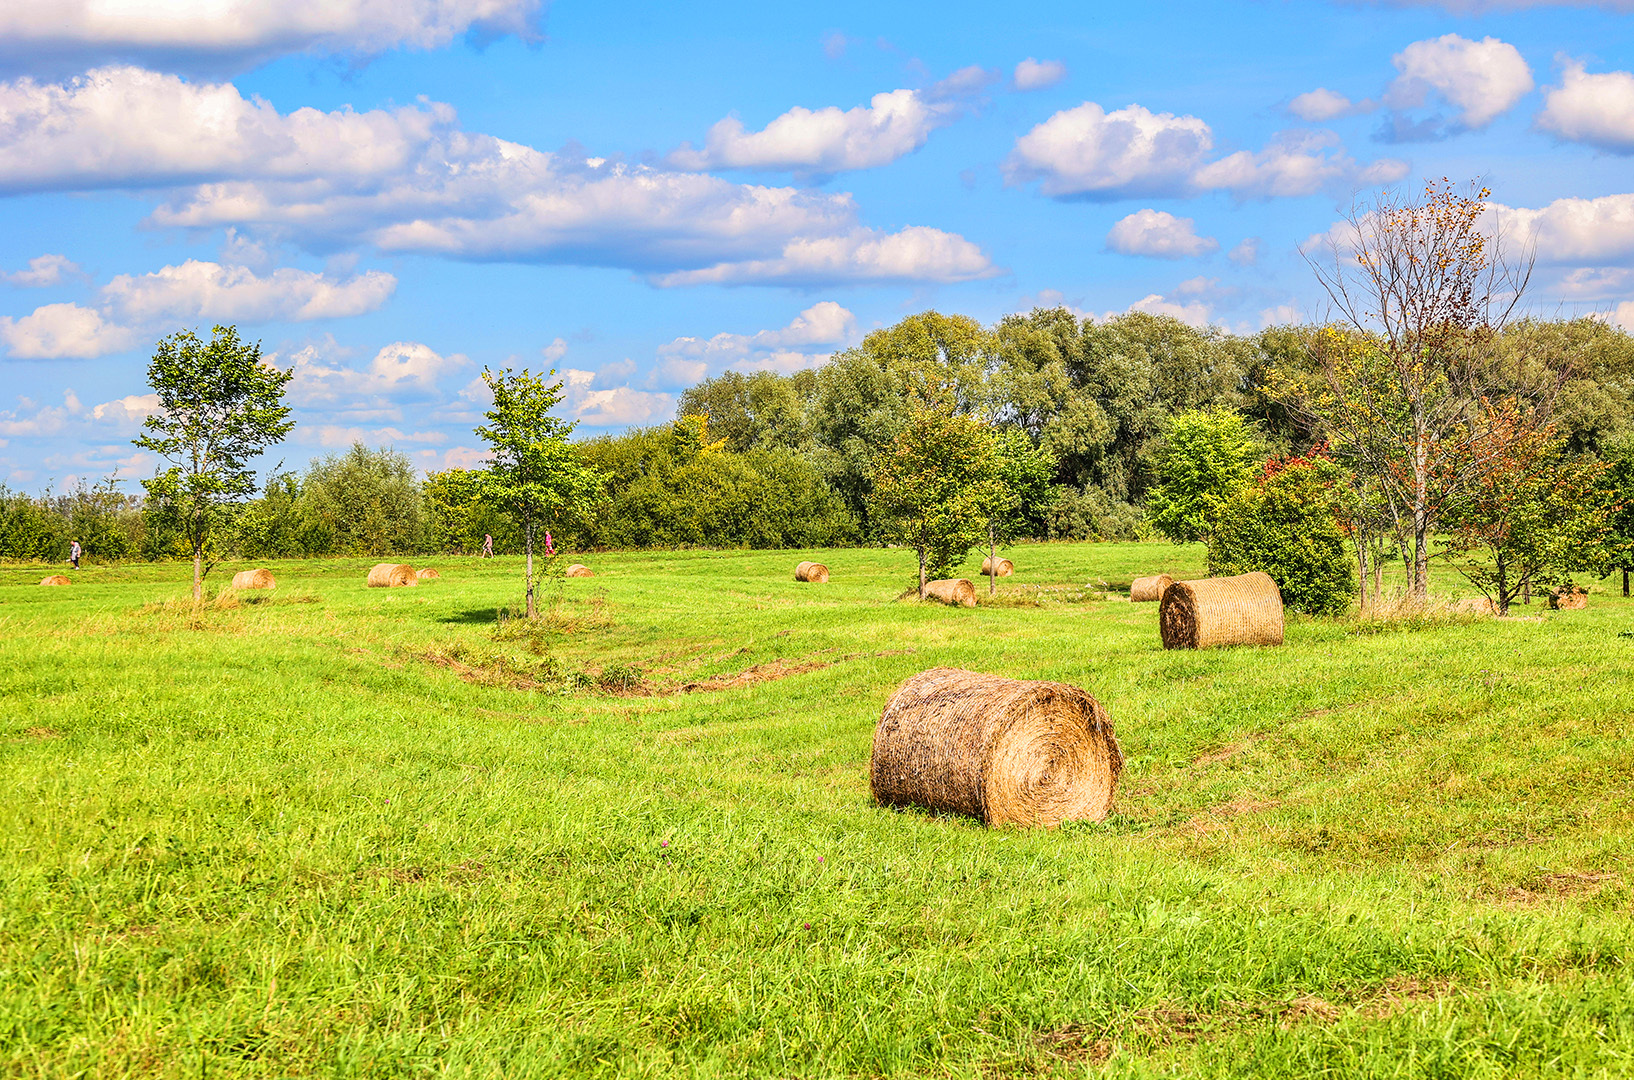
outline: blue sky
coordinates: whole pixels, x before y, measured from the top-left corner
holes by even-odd
[[[1595,312],[1634,329],[1634,1],[1329,3],[1317,0],[1128,4],[588,4],[572,0],[335,0],[320,6],[256,0],[61,0],[0,13],[0,482],[27,490],[154,471],[128,441],[151,404],[144,371],[155,340],[175,330],[231,321],[294,375],[295,433],[271,456],[297,466],[358,440],[405,451],[422,470],[474,464],[483,366],[555,367],[566,381],[565,413],[587,434],[668,420],[684,387],[720,371],[812,367],[874,328],[929,307],[985,320],[1057,302],[1098,318],[1137,308],[1242,331],[1316,315],[1321,295],[1298,251],[1381,186],[1480,177],[1494,189],[1492,221],[1537,247],[1533,306],[1544,314]]]

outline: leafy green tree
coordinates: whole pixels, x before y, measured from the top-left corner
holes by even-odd
[[[809,440],[809,410],[817,387],[816,372],[808,370],[786,377],[767,371],[745,374],[730,371],[685,390],[676,409],[679,416],[707,416],[710,431],[726,441],[726,449],[741,453],[752,449],[799,448]]]
[[[596,498],[600,477],[580,463],[567,439],[576,425],[550,414],[562,399],[561,382],[550,383],[526,369],[518,373],[507,367],[496,372],[486,368],[481,375],[493,398],[493,406],[485,413],[488,423],[474,430],[490,446],[493,457],[486,469],[488,497],[508,510],[521,528],[526,558],[525,580],[527,617],[536,617],[534,551],[536,531],[581,510]]]
[[[987,528],[990,559],[996,559],[996,547],[1001,544],[1008,545],[1024,538],[1042,536],[1047,529],[1047,517],[1055,495],[1051,481],[1056,465],[1054,457],[1046,450],[1034,446],[1025,433],[1014,428],[993,432],[993,451],[996,474],[993,488],[994,502],[988,506]],[[996,591],[996,574],[989,572],[990,596]]]
[[[195,603],[201,599],[206,554],[225,508],[252,495],[257,487],[249,463],[294,428],[282,395],[292,375],[262,362],[260,346],[240,341],[234,326],[215,326],[208,344],[189,331],[181,331],[159,341],[148,369],[148,380],[158,399],[158,408],[144,423],[145,433],[132,442],[173,464],[144,483],[149,500],[185,539],[194,564],[192,593]]]
[[[268,478],[262,496],[246,505],[233,521],[233,547],[240,556],[251,558],[285,558],[327,553],[327,549],[316,544],[302,510],[300,476],[279,466]]]
[[[1356,575],[1348,554],[1343,524],[1349,492],[1343,469],[1324,457],[1316,456],[1267,462],[1258,482],[1236,487],[1209,533],[1209,569],[1212,574],[1230,575],[1259,571],[1269,574],[1279,585],[1285,606],[1310,614],[1335,615],[1345,611],[1356,588]]]
[[[1184,412],[1172,419],[1157,457],[1155,473],[1157,482],[1148,496],[1147,513],[1155,530],[1176,543],[1208,540],[1231,503],[1250,487],[1261,448],[1249,422],[1237,412],[1222,407]]]
[[[520,535],[513,522],[494,507],[486,493],[486,474],[481,470],[453,468],[429,474],[421,486],[426,549],[440,553],[469,554],[481,551],[484,536],[493,536],[496,550],[515,550],[520,544]]]
[[[1611,510],[1602,562],[1605,573],[1620,569],[1622,576],[1622,592],[1625,597],[1630,594],[1630,575],[1634,570],[1634,431],[1611,440],[1604,449],[1604,459],[1607,466],[1600,484],[1600,496]]]
[[[413,466],[406,455],[386,448],[373,450],[355,442],[344,454],[332,455],[312,462],[301,484],[300,510],[312,545],[326,551],[381,557],[416,552],[422,545],[421,491]]]
[[[1003,496],[992,429],[975,418],[955,411],[952,401],[922,404],[913,409],[899,433],[876,456],[872,467],[870,505],[882,539],[913,547],[918,557],[918,590],[922,600],[926,581],[944,576],[986,536],[989,507],[999,504]]]
[[[67,521],[56,511],[49,496],[33,497],[0,484],[0,559],[15,561],[34,559],[57,562],[63,561],[70,539]]]

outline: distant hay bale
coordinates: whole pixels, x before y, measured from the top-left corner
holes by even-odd
[[[370,569],[367,579],[367,587],[394,587],[413,586],[418,583],[414,569],[409,564],[399,564],[381,563]]]
[[[1560,610],[1586,609],[1588,596],[1586,591],[1580,587],[1557,587],[1549,592],[1548,605],[1551,609]]]
[[[432,568],[422,568],[415,573],[418,581],[436,580],[441,578],[440,572]]]
[[[1282,645],[1284,623],[1282,599],[1276,582],[1266,573],[1254,572],[1238,576],[1175,582],[1163,592],[1159,617],[1161,638],[1165,649],[1200,648],[1234,645]]]
[[[1086,691],[1068,684],[1018,680],[940,667],[909,678],[887,702],[874,734],[870,767],[871,790],[879,805],[915,806],[970,815],[989,824],[1052,825],[1071,820],[1099,821],[1109,813],[1123,761],[1107,711]]]
[[[1011,576],[1014,572],[1014,565],[1012,561],[1006,558],[984,557],[980,572],[984,576]]]
[[[56,574],[45,577],[40,583],[41,586],[66,586],[71,584],[71,579],[67,576],[59,574]]]
[[[807,561],[803,561],[796,566],[795,573],[796,582],[819,583],[826,583],[829,578],[829,570],[825,564]]]
[[[1168,574],[1159,574],[1135,578],[1131,585],[1130,592],[1130,602],[1156,602],[1161,600],[1163,593],[1175,580]]]
[[[273,574],[265,568],[237,572],[232,579],[231,585],[232,589],[267,589],[274,588],[276,584]]]
[[[579,578],[587,578],[595,576],[593,570],[582,564],[572,564],[565,570],[565,576]]]
[[[977,595],[973,585],[968,579],[944,579],[927,582],[924,591],[924,597],[955,606],[972,607],[977,606]]]

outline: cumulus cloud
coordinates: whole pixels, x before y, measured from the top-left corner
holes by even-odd
[[[1515,208],[1493,203],[1488,212],[1495,227],[1514,240],[1526,239],[1533,243],[1539,262],[1558,264],[1583,264],[1620,263],[1634,259],[1634,194],[1618,194],[1591,199],[1562,198],[1540,208]]]
[[[1563,68],[1561,85],[1545,91],[1545,108],[1537,116],[1537,125],[1564,140],[1585,143],[1618,153],[1634,153],[1634,73],[1623,71],[1589,74],[1582,62],[1568,61]]]
[[[689,336],[678,337],[658,348],[659,366],[652,376],[651,385],[674,387],[689,386],[708,376],[727,369],[742,371],[773,370],[785,373],[818,364],[833,350],[809,351],[812,346],[838,346],[855,339],[856,321],[854,314],[835,301],[822,301],[804,310],[781,329],[744,334],[722,332],[708,338]]]
[[[1364,113],[1376,108],[1376,104],[1370,100],[1353,101],[1345,96],[1324,87],[1295,96],[1288,104],[1288,111],[1296,117],[1311,122],[1323,122]]]
[[[1195,230],[1195,220],[1191,218],[1178,218],[1169,213],[1152,209],[1142,209],[1118,221],[1109,232],[1106,239],[1107,248],[1120,253],[1174,259],[1198,256],[1218,250],[1219,242],[1212,238],[1198,236]]]
[[[669,155],[668,162],[679,168],[697,171],[716,169],[753,169],[823,174],[878,167],[892,162],[922,147],[932,131],[957,118],[959,106],[947,101],[938,102],[916,90],[901,89],[875,95],[869,104],[844,111],[832,106],[815,110],[795,106],[757,132],[748,132],[737,116],[728,117],[711,126],[701,150],[687,142]]]
[[[1406,163],[1385,159],[1362,166],[1344,152],[1331,132],[1283,131],[1261,152],[1241,151],[1209,161],[1214,144],[1212,129],[1198,117],[1155,113],[1135,104],[1109,113],[1096,103],[1087,102],[1072,109],[1060,111],[1019,138],[1003,169],[1010,184],[1038,181],[1042,192],[1053,197],[1105,200],[1134,197],[1187,195],[1210,190],[1225,190],[1244,197],[1302,196],[1337,184],[1390,182],[1406,174]]]
[[[332,362],[324,354],[331,350],[309,345],[298,351],[283,364],[281,356],[268,358],[293,373],[287,392],[288,400],[297,405],[321,409],[367,410],[373,415],[394,415],[381,409],[383,405],[411,399],[423,400],[438,397],[437,384],[442,377],[464,370],[472,362],[461,354],[442,355],[420,342],[396,342],[379,349],[366,367],[359,369]]]
[[[394,446],[405,443],[442,443],[448,440],[448,435],[437,431],[425,431],[407,432],[392,426],[369,428],[358,426],[326,424],[314,426],[310,434],[315,434],[318,445],[331,448],[348,447],[355,443],[371,444],[381,446]]]
[[[9,356],[15,359],[43,359],[94,358],[125,349],[134,344],[134,334],[129,328],[110,323],[98,311],[72,303],[58,303],[39,307],[29,315],[20,317],[0,316],[0,341]]]
[[[326,0],[322,3],[289,3],[278,0],[220,0],[203,3],[148,2],[136,3],[101,0],[53,0],[48,4],[11,4],[0,8],[0,62],[22,60],[34,65],[52,58],[80,62],[132,57],[209,67],[233,66],[289,52],[372,53],[400,47],[431,49],[446,46],[458,36],[473,31],[487,38],[513,33],[531,38],[541,0]]]
[[[958,235],[927,227],[908,227],[894,233],[859,228],[845,234],[816,238],[797,238],[787,243],[779,256],[767,259],[724,262],[711,267],[654,276],[655,284],[666,287],[703,284],[780,284],[813,286],[827,283],[902,280],[953,282],[972,280],[996,273],[985,253],[976,245]]]
[[[355,316],[377,309],[392,295],[397,281],[392,274],[372,270],[349,279],[335,279],[324,274],[283,267],[261,277],[245,267],[193,260],[181,264],[143,275],[119,275],[100,291],[103,302],[122,320],[139,324],[169,319],[223,322],[250,321],[304,321]]]
[[[645,424],[672,417],[676,400],[673,394],[637,389],[627,386],[598,388],[598,373],[575,369],[566,369],[559,373],[563,380],[563,406],[574,420],[592,427],[627,426]]]
[[[70,278],[83,276],[80,266],[63,255],[47,254],[30,259],[26,269],[8,273],[0,273],[0,279],[14,286],[26,288],[55,286]]]
[[[1611,314],[1610,321],[1627,332],[1634,333],[1634,301],[1624,301],[1618,305]]]
[[[1041,61],[1028,57],[1017,64],[1012,77],[1012,84],[1015,90],[1023,92],[1046,89],[1059,83],[1066,77],[1067,71],[1066,65],[1062,61],[1054,60]]]
[[[1457,111],[1456,126],[1466,129],[1482,129],[1508,110],[1535,87],[1531,70],[1516,47],[1490,36],[1476,42],[1451,33],[1438,38],[1412,43],[1392,59],[1399,74],[1386,91],[1384,102],[1395,110],[1414,109],[1425,105],[1433,93]],[[1406,127],[1398,125],[1397,130],[1425,136],[1443,131],[1440,127]]]
[[[159,412],[159,401],[157,394],[129,395],[94,406],[91,411],[92,420],[112,425],[123,432],[133,433],[139,429],[146,418]]]
[[[59,85],[21,79],[0,88],[0,191],[65,190],[186,186],[156,208],[151,221],[162,226],[195,229],[229,227],[326,251],[369,245],[379,250],[477,260],[531,261],[628,268],[654,276],[735,264],[733,280],[755,280],[751,264],[788,272],[791,246],[845,247],[858,257],[836,262],[852,279],[963,280],[991,272],[986,255],[956,236],[977,258],[960,260],[956,279],[946,265],[863,258],[870,243],[894,253],[946,254],[913,231],[877,236],[859,226],[857,208],[850,195],[732,183],[718,177],[628,164],[568,153],[554,154],[460,129],[452,109],[441,104],[371,112],[299,110],[283,116],[265,102],[246,100],[229,84],[197,84],[132,68],[107,68]]]
[[[52,436],[60,433],[67,427],[69,420],[84,413],[83,407],[73,389],[65,389],[62,405],[41,406],[31,399],[24,397],[19,397],[19,407],[13,410],[0,411],[0,435],[7,438]]]
[[[1258,237],[1247,237],[1227,253],[1227,258],[1233,263],[1243,266],[1251,266],[1257,263],[1263,241]]]

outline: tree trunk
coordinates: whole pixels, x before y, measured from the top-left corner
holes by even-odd
[[[925,596],[926,574],[926,549],[922,546],[918,548],[919,572],[919,598],[922,602]]]
[[[194,549],[192,597],[196,606],[202,602],[202,544],[196,544]]]
[[[1511,593],[1508,587],[1508,575],[1504,564],[1501,559],[1496,566],[1497,601],[1496,602],[1498,616],[1507,616],[1511,598]],[[1527,587],[1523,579],[1522,589]]]
[[[1622,572],[1622,595],[1626,598],[1630,596],[1630,571],[1625,568]]]
[[[1524,605],[1530,605],[1532,600],[1530,574],[1522,582],[1521,589],[1522,601]]]
[[[526,558],[526,614],[529,619],[536,618],[533,558],[533,543],[534,527],[530,518],[524,525]]]
[[[1359,612],[1365,614],[1367,609],[1368,568],[1367,553],[1367,539],[1359,528],[1356,532],[1359,575],[1358,581],[1359,595]]]
[[[989,586],[990,598],[996,594],[996,543],[994,526],[990,518],[989,527],[989,539],[990,545],[988,565],[989,573]]]
[[[1421,404],[1415,401],[1412,408],[1414,437],[1412,526],[1413,530],[1413,564],[1410,579],[1410,593],[1413,598],[1422,601],[1428,597],[1428,538],[1430,527],[1430,512],[1428,496],[1429,474],[1427,438]]]

